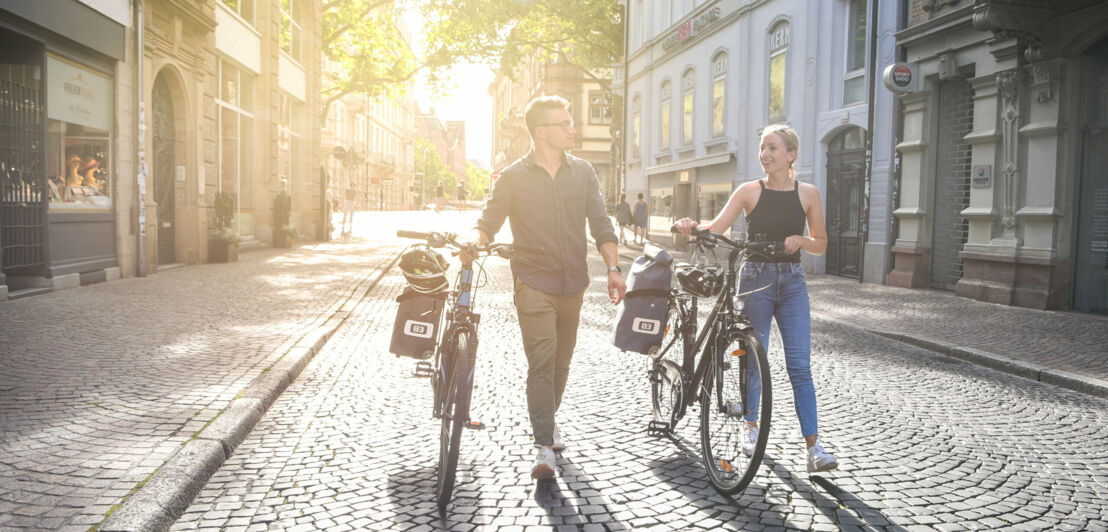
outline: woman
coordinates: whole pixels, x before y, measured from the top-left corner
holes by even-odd
[[[619,203],[616,210],[616,217],[619,228],[619,237],[620,243],[626,244],[626,240],[624,236],[625,227],[631,224],[631,220],[632,216],[630,206],[627,202],[626,195],[625,193],[621,193],[619,199]]]
[[[645,246],[647,222],[647,205],[642,192],[637,194],[637,200],[634,206],[633,215],[633,222],[636,239],[636,243]]]
[[[797,158],[798,140],[796,132],[785,124],[766,126],[761,137],[759,159],[766,176],[760,180],[744,183],[734,192],[723,209],[713,221],[702,228],[720,234],[730,228],[741,212],[747,215],[748,234],[751,238],[784,243],[785,256],[771,261],[746,263],[740,273],[740,293],[751,293],[745,303],[744,312],[754,326],[759,338],[768,350],[771,319],[776,319],[783,343],[786,365],[793,391],[794,402],[807,448],[806,459],[808,472],[828,471],[837,467],[837,459],[824,449],[819,439],[815,390],[810,368],[810,308],[803,268],[800,263],[800,249],[816,255],[824,255],[827,244],[825,224],[818,187],[796,181],[793,165]],[[758,399],[760,395],[760,382],[756,380],[749,393],[753,406],[746,418],[747,428],[744,440],[744,453],[752,456],[757,438]],[[693,219],[685,218],[676,223],[677,230],[688,237],[697,225]],[[757,290],[773,283],[776,287],[766,290]]]

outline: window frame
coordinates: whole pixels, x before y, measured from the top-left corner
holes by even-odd
[[[725,51],[719,51],[713,57],[711,66],[712,78],[709,88],[710,98],[709,113],[712,138],[718,138],[725,135],[727,123],[727,83],[729,54]],[[722,88],[720,112],[717,130],[716,101],[716,89],[720,82]]]
[[[280,48],[289,58],[298,63],[302,61],[302,42],[303,28],[299,18],[300,11],[297,4],[298,0],[281,0],[277,3],[280,14],[279,32],[278,35]],[[289,28],[288,35],[288,48],[286,48],[286,22]]]
[[[235,14],[250,26],[255,26],[256,14],[256,4],[257,0],[219,0],[226,8]]]
[[[672,119],[671,113],[672,101],[672,85],[671,81],[667,79],[662,83],[660,91],[660,111],[659,148],[662,150],[669,150],[671,146],[670,132]]]
[[[695,69],[690,67],[685,70],[682,76],[682,118],[682,132],[681,136],[682,146],[685,147],[692,145],[695,138],[695,106],[696,74]]]
[[[842,96],[841,103],[844,107],[865,102],[865,75],[868,58],[867,50],[870,45],[866,37],[869,21],[868,0],[847,0],[844,39]],[[848,84],[861,82],[859,97],[848,101]],[[856,32],[862,32],[862,46],[860,51],[857,47],[858,41]],[[861,65],[854,65],[853,61],[857,53],[861,53]],[[856,23],[860,14],[863,23],[860,29]]]
[[[778,123],[787,121],[788,69],[789,63],[788,54],[791,43],[791,25],[788,20],[779,20],[771,25],[767,36],[768,40],[767,71],[767,118],[769,123]],[[774,63],[779,57],[782,62],[780,81],[780,107],[779,112],[775,114],[774,103]]]

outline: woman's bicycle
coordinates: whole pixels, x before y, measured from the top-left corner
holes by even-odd
[[[762,460],[768,440],[772,399],[769,366],[765,349],[747,318],[742,314],[743,302],[750,293],[738,294],[738,273],[746,261],[755,256],[771,257],[783,249],[783,243],[736,241],[698,228],[693,232],[700,257],[718,247],[728,250],[727,266],[676,264],[674,268],[681,290],[671,290],[668,306],[665,331],[660,349],[650,355],[652,360],[649,375],[652,390],[653,418],[647,432],[656,436],[670,436],[694,399],[700,402],[700,431],[703,462],[712,485],[722,493],[733,494],[743,490],[753,479]],[[753,449],[746,442],[748,427],[743,418],[753,411],[750,388],[755,379],[761,381],[759,427]],[[698,327],[698,297],[717,298],[702,327]]]
[[[439,456],[437,470],[436,496],[440,513],[444,513],[450,501],[455,482],[462,428],[481,426],[470,421],[470,406],[473,387],[480,314],[473,312],[477,289],[484,285],[475,278],[474,262],[478,272],[483,272],[483,260],[489,256],[512,257],[518,252],[539,253],[542,248],[500,243],[469,247],[457,241],[457,235],[452,233],[430,233],[399,230],[398,237],[425,240],[430,248],[450,247],[460,254],[461,266],[452,290],[446,290],[447,301],[444,312],[446,323],[437,339],[433,357],[419,362],[416,368],[417,375],[430,377],[433,394],[433,417],[441,420]]]

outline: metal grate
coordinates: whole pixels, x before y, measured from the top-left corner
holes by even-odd
[[[971,85],[966,81],[960,79],[941,82],[939,97],[939,122],[933,227],[931,273],[931,287],[952,290],[963,274],[963,265],[959,254],[968,238],[968,223],[960,213],[969,205],[971,162],[971,147],[964,137],[972,130],[973,114],[973,93]]]
[[[2,251],[3,272],[8,275],[41,275],[46,264],[46,234],[47,218],[43,148],[43,121],[39,80],[33,78],[34,67],[22,65],[0,65],[0,244]]]

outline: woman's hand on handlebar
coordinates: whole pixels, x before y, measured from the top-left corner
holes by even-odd
[[[674,223],[672,229],[677,232],[685,236],[691,236],[693,231],[694,230],[699,228],[698,223],[690,218],[686,217]]]
[[[790,235],[784,241],[784,251],[786,255],[791,255],[797,252],[801,247],[804,237],[800,235]]]

